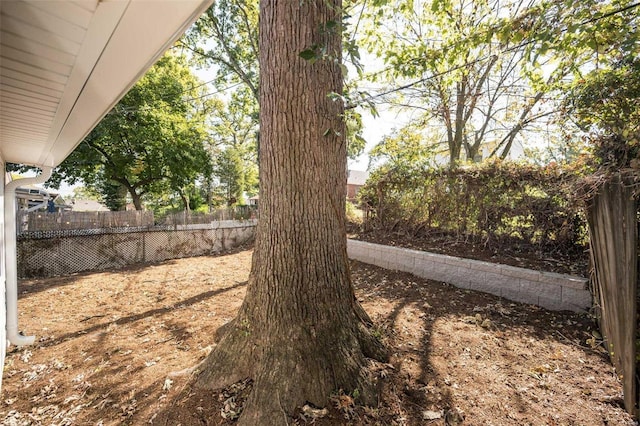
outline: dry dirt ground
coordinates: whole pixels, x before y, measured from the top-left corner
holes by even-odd
[[[242,383],[223,391],[195,393],[190,391],[188,369],[198,364],[211,349],[215,329],[232,319],[244,296],[250,264],[250,249],[225,255],[175,260],[153,265],[20,283],[20,325],[29,334],[38,335],[35,346],[9,349],[0,401],[0,422],[5,425],[208,425],[231,424],[251,383]],[[337,392],[326,411],[307,408],[288,421],[292,424],[342,425],[630,425],[635,424],[621,407],[621,386],[602,349],[592,320],[585,315],[552,312],[427,280],[354,262],[352,268],[356,292],[392,353],[391,363],[373,366],[384,387],[377,407],[353,406],[352,396]]]

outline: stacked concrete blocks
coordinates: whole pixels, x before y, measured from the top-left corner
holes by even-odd
[[[581,277],[538,271],[468,259],[353,240],[348,240],[348,253],[350,258],[385,268],[407,272],[428,279],[446,282],[461,288],[486,292],[517,302],[537,305],[552,310],[567,310],[583,312],[591,307],[591,295],[588,289],[588,280]]]

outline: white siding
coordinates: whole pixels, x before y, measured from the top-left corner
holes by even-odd
[[[7,346],[6,329],[6,311],[5,290],[6,286],[5,263],[4,234],[4,210],[5,164],[0,157],[0,165],[1,169],[0,178],[0,368],[0,391],[1,389],[4,364]]]

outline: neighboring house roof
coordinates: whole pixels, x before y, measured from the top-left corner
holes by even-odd
[[[72,211],[83,212],[109,211],[109,209],[101,203],[99,201],[82,199],[73,199],[69,204]]]
[[[0,159],[7,162],[40,166],[56,166],[62,162],[112,107],[141,76],[210,5],[213,0],[165,0],[161,1],[133,0],[108,1],[94,0],[73,1],[65,0],[0,0],[0,7],[0,133]]]
[[[352,185],[363,186],[368,178],[369,177],[369,173],[365,171],[348,170],[347,185]]]

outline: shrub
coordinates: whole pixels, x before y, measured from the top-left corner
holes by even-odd
[[[352,202],[346,201],[346,219],[348,223],[354,224],[358,225],[363,223],[363,215],[361,210],[356,207]]]
[[[455,169],[423,169],[415,168],[389,169],[381,168],[373,173],[360,193],[361,202],[366,209],[365,228],[404,232],[414,235],[427,235],[431,233],[445,233],[459,239],[491,246],[510,244],[530,245],[548,252],[583,247],[586,241],[585,221],[579,204],[573,197],[573,187],[582,170],[580,166],[569,168],[550,165],[545,167],[497,161]]]

